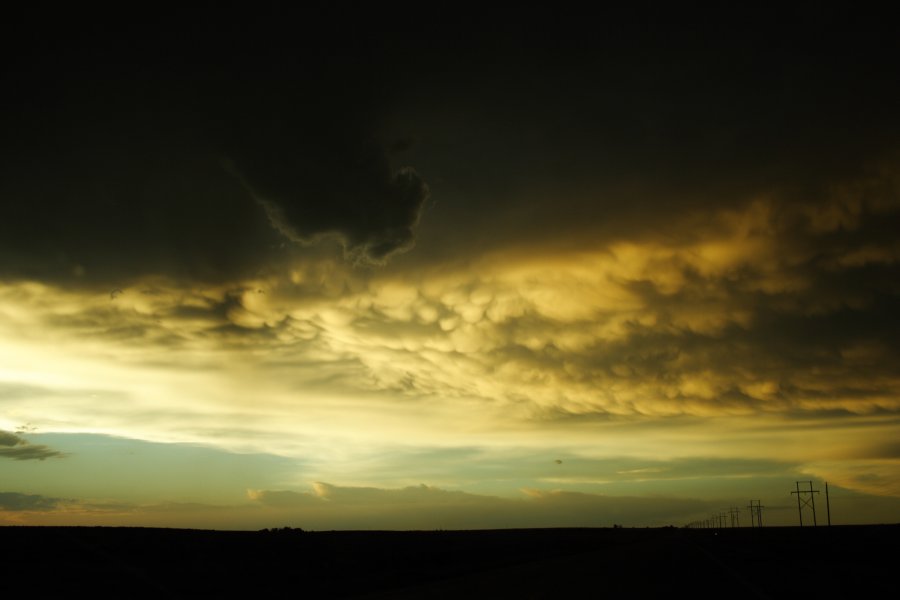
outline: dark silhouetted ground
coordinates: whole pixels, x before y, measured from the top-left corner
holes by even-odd
[[[128,528],[0,527],[0,553],[3,577],[0,589],[8,594],[68,595],[88,593],[95,597],[197,598],[277,594],[286,597],[449,598],[507,598],[624,597],[662,597],[685,593],[702,598],[855,598],[895,588],[900,525],[822,527],[706,530],[660,529],[559,529],[409,532],[303,532],[298,530],[253,532]]]

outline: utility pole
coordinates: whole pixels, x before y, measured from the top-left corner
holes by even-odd
[[[732,506],[729,510],[730,519],[732,528],[736,527],[740,527],[739,520],[739,516],[740,510],[736,507]]]
[[[828,488],[828,484],[826,480],[825,484],[826,502],[827,516],[828,526],[831,527],[830,504],[829,493]]]
[[[791,494],[797,494],[799,519],[801,528],[803,525],[803,511],[805,507],[811,509],[813,518],[813,525],[817,526],[815,506],[814,498],[815,498],[814,494],[820,493],[818,490],[813,490],[813,481],[808,481],[802,482],[808,484],[808,489],[800,490],[800,481],[796,481],[796,491],[792,491]]]
[[[757,527],[762,528],[762,520],[761,516],[763,507],[760,500],[756,500],[754,505],[754,500],[750,500],[750,504],[748,507],[750,514],[751,527]]]

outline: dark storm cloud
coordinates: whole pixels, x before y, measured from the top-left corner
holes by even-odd
[[[622,231],[631,220],[663,222],[686,207],[733,202],[774,184],[806,189],[851,173],[895,144],[898,130],[896,78],[892,77],[894,37],[887,25],[864,23],[836,11],[786,11],[775,24],[724,11],[698,19],[686,14],[608,12],[601,23],[523,11],[477,22],[449,14],[434,22],[414,15],[394,15],[390,25],[375,27],[364,19],[316,17],[304,11],[273,14],[223,10],[214,15],[184,15],[183,23],[98,29],[94,26],[22,27],[26,39],[6,41],[14,61],[6,77],[5,148],[0,175],[0,275],[118,283],[150,272],[207,280],[234,279],[277,268],[307,244],[323,238],[337,238],[352,262],[381,263],[413,246],[428,195],[440,206],[426,225],[435,242],[427,251],[452,256],[502,242],[543,239],[565,229],[573,239],[595,228]]]
[[[33,495],[10,492],[0,492],[0,510],[9,511],[51,511],[55,509],[64,501],[60,499],[47,497],[39,495]]]
[[[612,14],[598,32],[594,21],[567,32],[552,21],[514,34],[500,27],[497,46],[463,68],[429,82],[430,97],[440,99],[396,117],[399,122],[414,124],[423,143],[412,150],[417,168],[428,178],[436,204],[433,217],[423,224],[427,234],[441,237],[442,246],[422,251],[455,255],[470,248],[475,252],[511,243],[532,243],[565,234],[570,242],[643,233],[650,227],[665,230],[673,218],[691,211],[736,205],[757,194],[785,188],[793,200],[814,196],[835,182],[857,177],[865,167],[897,150],[900,121],[893,107],[900,99],[900,90],[891,65],[897,49],[895,38],[882,26],[856,22],[826,11],[809,21],[799,14],[785,14],[778,24],[758,22],[747,16],[707,15],[693,22],[663,14],[645,15],[639,26]],[[466,227],[466,248],[453,243],[459,229],[441,227],[444,222]]]
[[[111,82],[90,74],[58,91],[41,88],[34,93],[64,93],[58,105],[43,111],[31,108],[9,118],[17,121],[7,142],[16,150],[1,167],[4,171],[1,189],[4,217],[0,226],[0,271],[3,276],[89,282],[120,287],[147,273],[215,280],[256,272],[259,260],[272,253],[278,236],[270,233],[265,217],[243,189],[225,173],[213,148],[143,97],[140,82]]]
[[[9,458],[15,460],[43,460],[47,458],[61,457],[65,456],[60,452],[52,449],[45,445],[34,445],[18,435],[0,430],[0,457]]]
[[[337,148],[289,148],[274,156],[256,157],[236,159],[233,167],[265,210],[272,226],[289,240],[303,244],[311,244],[323,237],[334,236],[344,247],[346,255],[355,262],[381,264],[393,254],[411,249],[414,242],[414,232],[429,194],[428,187],[416,171],[406,166],[392,173],[386,157],[378,148],[347,144]]]
[[[156,31],[106,31],[82,35],[76,27],[47,32],[51,39],[12,54],[16,59],[7,72],[4,86],[17,92],[5,97],[3,110],[4,150],[0,168],[0,276],[108,283],[122,288],[128,281],[149,273],[216,282],[254,275],[280,265],[293,252],[283,237],[307,243],[332,234],[344,244],[347,255],[355,261],[377,263],[412,246],[428,187],[412,168],[392,164],[386,149],[394,140],[379,141],[376,130],[381,101],[380,64],[356,57],[356,47],[335,53],[322,48],[323,36],[291,37],[297,45],[285,45],[276,32],[257,30],[248,25],[238,48],[226,33],[197,30],[171,33],[171,39],[158,39]]]

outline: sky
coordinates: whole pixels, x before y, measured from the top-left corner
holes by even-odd
[[[764,524],[797,525],[796,481],[812,482],[821,524],[826,484],[834,524],[900,522],[900,82],[896,73],[898,42],[889,20],[810,4],[771,13],[748,8],[709,13],[609,10],[590,17],[539,12],[350,14],[235,7],[122,19],[115,26],[86,14],[21,15],[4,44],[0,194],[0,524],[125,525],[230,529],[436,529],[687,524],[738,506],[748,526],[750,500],[762,502]]]

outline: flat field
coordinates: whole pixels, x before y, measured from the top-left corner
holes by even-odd
[[[671,528],[487,530],[470,531],[321,531],[281,530],[254,532],[135,528],[71,527],[0,527],[0,542],[4,591],[45,595],[87,593],[95,597],[156,598],[237,597],[277,595],[284,597],[441,598],[473,598],[658,597],[686,593],[695,598],[855,598],[895,588],[900,525],[875,526],[789,527],[690,530]]]

